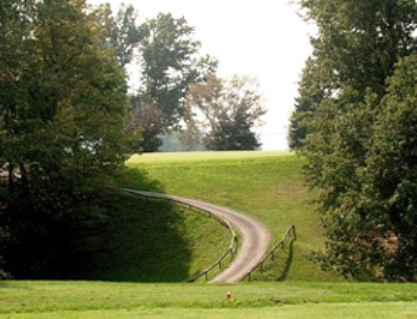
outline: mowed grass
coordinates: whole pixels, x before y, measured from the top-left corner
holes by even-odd
[[[255,158],[248,153],[232,158],[222,158],[219,153],[217,159],[203,160],[198,156],[180,160],[173,154],[159,154],[150,162],[129,162],[133,168],[120,183],[126,186],[142,188],[145,184],[151,190],[204,199],[239,209],[264,221],[273,231],[275,239],[279,239],[289,223],[296,223],[300,240],[293,243],[292,257],[288,248],[282,253],[289,266],[285,281],[231,284],[127,283],[88,281],[0,281],[0,318],[23,319],[43,318],[86,319],[123,319],[144,318],[157,319],[174,318],[197,319],[233,319],[238,318],[261,319],[302,319],[321,318],[344,319],[406,319],[417,318],[417,286],[413,284],[391,284],[328,282],[341,279],[335,275],[320,272],[317,266],[309,260],[308,255],[323,245],[323,238],[317,218],[299,172],[303,160],[292,155],[277,154]],[[136,199],[131,201],[136,208],[122,216],[133,229],[145,221],[149,221],[141,231],[150,234],[156,229],[151,226],[156,218],[162,218],[164,227],[168,226],[186,248],[187,269],[192,269],[193,260],[200,260],[212,245],[208,245],[206,240],[212,231],[211,227],[205,228],[212,220],[202,215],[187,211],[178,211],[178,207],[152,201],[139,203],[142,207],[141,220],[131,223],[138,204]],[[132,229],[131,238],[126,238],[124,229],[116,232],[109,242],[119,237],[126,239],[126,245],[119,248],[122,253],[137,237]],[[152,183],[140,183],[136,169],[141,169]],[[118,268],[126,265],[128,257],[120,257]],[[191,242],[195,240],[201,244],[200,249],[190,248]],[[194,232],[189,230],[199,224],[203,227]],[[226,295],[229,290],[232,294],[232,300],[227,300]],[[213,241],[217,242],[220,235],[213,233]],[[174,264],[165,270],[176,272]],[[168,237],[167,242],[174,246],[173,240]],[[192,251],[202,255],[192,257]],[[167,219],[166,211],[174,216]],[[156,161],[159,155],[162,161]],[[160,258],[148,258],[155,261]],[[160,181],[154,183],[154,178]],[[157,205],[157,210],[151,205]]]
[[[288,151],[226,151],[228,152],[220,151],[214,151],[212,152],[183,152],[161,153],[148,153],[140,155],[134,155],[129,159],[128,164],[143,163],[167,163],[180,162],[208,160],[242,159],[243,158],[256,158],[275,157],[279,155],[288,155],[292,154]]]
[[[132,157],[127,163],[130,168],[139,170],[150,179],[158,180],[163,187],[164,192],[169,194],[204,200],[232,208],[255,217],[264,222],[272,232],[274,244],[282,238],[285,231],[291,224],[295,224],[298,236],[298,240],[291,245],[292,250],[282,251],[274,264],[266,267],[271,270],[257,275],[258,279],[267,280],[316,281],[339,281],[344,279],[335,274],[322,272],[318,264],[311,261],[311,253],[323,248],[324,239],[318,216],[312,203],[312,196],[304,185],[301,168],[305,160],[287,152],[200,152],[195,153],[170,153],[148,154]],[[134,179],[129,186],[135,188],[141,185],[135,185]]]
[[[230,236],[228,229],[204,214],[166,201],[156,200],[147,200],[141,197],[113,191],[109,195],[113,204],[114,208],[99,230],[95,230],[91,240],[95,245],[96,249],[83,267],[83,273],[74,278],[79,279],[136,282],[184,282],[198,273],[217,260],[229,244]]]
[[[311,283],[300,283],[296,282],[226,285],[188,284],[144,284],[89,282],[42,282],[8,281],[0,283],[0,317],[17,319],[38,318],[122,319],[139,318],[196,318],[200,319],[217,318],[221,319],[236,318],[298,318],[302,319],[319,318],[345,319],[349,318],[366,319],[378,319],[385,318],[408,319],[417,317],[417,286],[410,284]],[[227,291],[232,292],[232,300],[225,299]]]

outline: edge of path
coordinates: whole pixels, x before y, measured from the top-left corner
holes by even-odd
[[[213,283],[233,283],[240,282],[264,256],[269,246],[271,239],[271,234],[264,224],[254,218],[228,208],[216,205],[202,201],[164,194],[136,190],[126,189],[127,192],[147,197],[171,200],[182,204],[186,204],[209,212],[219,218],[226,220],[238,230],[241,236],[242,243],[231,265],[209,282]]]

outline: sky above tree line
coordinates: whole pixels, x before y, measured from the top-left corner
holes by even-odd
[[[203,1],[181,0],[142,0],[138,1],[130,0],[86,0],[93,5],[105,2],[111,3],[113,11],[117,11],[121,3],[132,4],[138,12],[140,22],[153,18],[160,12],[171,12],[175,18],[185,17],[189,24],[195,28],[195,39],[201,41],[202,45],[201,52],[216,57],[219,61],[218,74],[223,77],[229,77],[235,74],[256,77],[260,85],[259,90],[264,99],[264,104],[268,111],[264,118],[265,125],[258,129],[263,146],[262,150],[284,150],[288,148],[287,141],[287,134],[289,118],[293,110],[294,99],[297,95],[297,85],[305,60],[311,52],[311,47],[309,43],[309,34],[314,33],[314,28],[297,15],[297,6],[288,0],[219,0]],[[129,71],[133,87],[137,82],[134,67]]]

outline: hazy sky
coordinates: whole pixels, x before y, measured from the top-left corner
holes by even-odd
[[[289,117],[293,109],[294,99],[297,95],[297,85],[305,60],[311,51],[308,36],[312,32],[312,26],[308,26],[296,13],[298,7],[287,0],[219,0],[204,1],[188,0],[113,0],[109,1],[93,0],[86,0],[90,3],[95,4],[106,2],[111,2],[114,12],[118,9],[121,2],[133,5],[138,11],[140,22],[153,18],[160,12],[171,12],[176,19],[184,15],[190,26],[195,27],[195,39],[202,42],[202,53],[209,54],[219,59],[219,75],[226,77],[236,74],[252,76],[257,78],[260,84],[260,92],[264,98],[265,104],[268,112],[264,119],[266,123],[259,131],[264,150],[280,150],[287,149],[287,134]]]

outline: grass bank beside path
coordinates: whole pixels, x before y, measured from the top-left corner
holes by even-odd
[[[36,318],[124,319],[137,318],[218,318],[226,319],[231,318],[298,318],[302,319],[321,318],[344,319],[350,318],[367,319],[381,319],[385,318],[408,319],[417,317],[417,288],[415,284],[306,283],[298,282],[226,285],[188,284],[141,284],[90,282],[48,282],[2,281],[0,285],[0,317],[17,319]],[[226,300],[227,291],[232,292],[232,300]]]
[[[95,252],[83,268],[85,273],[75,279],[81,279],[132,282],[184,282],[188,279],[193,277],[217,260],[230,243],[230,234],[227,228],[203,214],[179,205],[175,205],[167,201],[150,200],[120,192],[115,192],[110,195],[115,208],[104,222],[101,228],[91,232],[92,236],[86,244],[95,244]]]
[[[272,231],[274,244],[281,239],[286,229],[292,224],[296,224],[298,239],[292,246],[292,250],[283,252],[274,265],[266,266],[266,271],[258,276],[262,280],[330,281],[341,281],[341,277],[335,274],[321,272],[319,265],[310,260],[311,253],[323,247],[324,239],[318,216],[311,202],[311,195],[305,186],[301,172],[301,168],[304,163],[303,159],[289,152],[208,152],[186,153],[165,153],[147,154],[132,157],[127,163],[130,168],[142,171],[150,179],[157,180],[163,187],[164,191],[168,194],[203,200],[231,208],[246,213],[259,219]],[[135,185],[134,179],[130,187],[135,188],[141,185]],[[279,265],[280,271],[276,271],[275,264]]]

